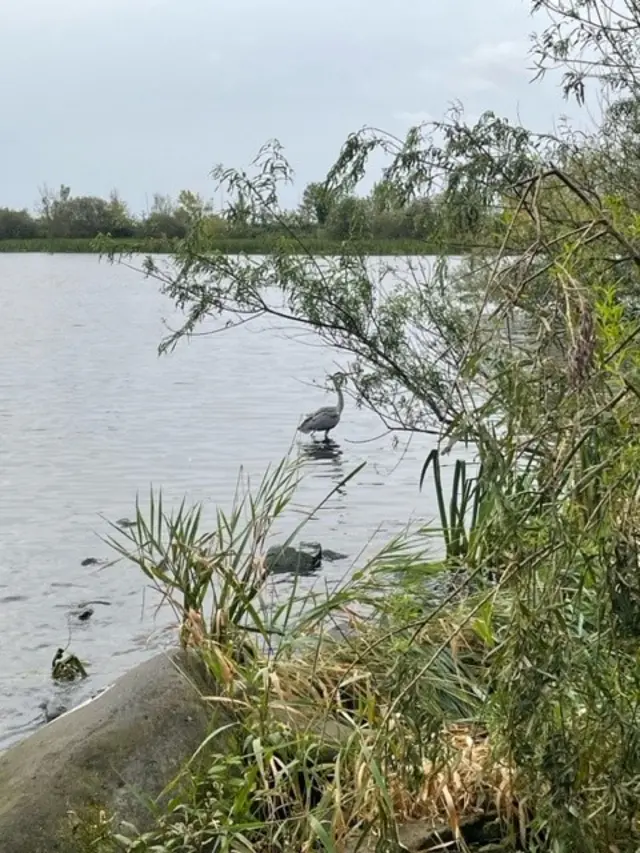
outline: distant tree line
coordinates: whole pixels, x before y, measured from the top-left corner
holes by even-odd
[[[189,205],[195,198],[192,193],[182,192],[177,203],[167,196],[155,195],[149,212],[139,217],[134,216],[115,191],[106,199],[95,196],[72,196],[70,187],[63,185],[56,191],[43,189],[37,212],[33,214],[26,209],[18,210],[0,207],[0,240],[12,240],[75,238],[93,238],[101,234],[109,234],[116,238],[147,237],[185,237],[189,222]]]
[[[457,200],[450,191],[439,196],[407,200],[399,197],[390,183],[379,182],[368,196],[358,196],[331,189],[319,182],[307,185],[297,209],[256,217],[253,206],[240,196],[227,209],[224,216],[214,212],[212,205],[190,191],[182,191],[177,200],[157,193],[149,210],[140,216],[134,215],[115,191],[106,199],[95,196],[73,196],[69,186],[62,185],[56,192],[44,187],[36,213],[0,207],[0,240],[61,239],[86,239],[108,234],[115,238],[184,238],[195,214],[206,220],[212,239],[226,237],[256,238],[276,235],[295,228],[296,233],[337,241],[351,238],[377,240],[454,240],[460,243],[472,242],[490,234],[496,213],[466,197]]]
[[[492,232],[497,212],[480,200],[476,205],[471,197],[458,197],[450,189],[440,194],[407,200],[399,194],[392,183],[381,181],[375,185],[371,193],[364,197],[329,190],[325,184],[311,183],[305,189],[300,207],[296,213],[303,226],[319,229],[326,237],[342,240],[352,236],[385,240],[430,240],[437,238],[466,242],[485,237]]]

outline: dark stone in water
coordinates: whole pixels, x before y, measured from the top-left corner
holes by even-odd
[[[70,616],[84,622],[88,621],[95,612],[94,605],[111,606],[111,602],[104,600],[92,600],[78,603],[70,612]]]
[[[313,553],[319,553],[322,561],[326,560],[332,562],[340,560],[347,559],[349,555],[329,549],[323,549],[319,542],[301,542],[300,545],[303,550]]]
[[[307,575],[312,574],[320,568],[323,560],[334,561],[346,559],[349,555],[328,549],[323,549],[319,542],[300,542],[300,549],[289,546],[284,547],[276,545],[269,548],[266,555],[266,565],[269,572],[276,574],[294,574]]]
[[[94,565],[99,565],[102,561],[96,558],[90,557],[89,557],[82,560],[81,565],[84,567]]]
[[[312,574],[320,568],[323,554],[322,549],[318,544],[311,552],[289,546],[280,546],[276,545],[269,548],[266,555],[266,567],[269,572],[275,574],[292,574],[307,575]]]
[[[327,560],[331,562],[340,560],[347,559],[348,555],[346,554],[328,549],[322,551],[322,559]]]

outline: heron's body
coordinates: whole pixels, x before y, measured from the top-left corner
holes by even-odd
[[[313,413],[306,416],[298,428],[299,431],[306,434],[320,432],[325,432],[325,441],[328,441],[328,433],[338,425],[344,406],[344,398],[341,386],[342,379],[341,375],[331,376],[334,383],[338,397],[338,401],[336,406],[326,406],[319,409]]]

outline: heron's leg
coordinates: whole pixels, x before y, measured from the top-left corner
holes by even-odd
[[[327,430],[325,431],[324,442],[328,442],[329,440],[329,431]]]

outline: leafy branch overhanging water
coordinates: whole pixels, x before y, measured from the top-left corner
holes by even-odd
[[[226,661],[214,671],[248,711],[236,750],[218,757],[188,808],[182,804],[180,838],[175,813],[155,839],[167,850],[344,850],[364,836],[379,849],[394,849],[403,819],[414,817],[464,843],[466,817],[498,819],[502,849],[635,852],[640,842],[640,667],[640,575],[637,540],[640,457],[640,319],[638,309],[640,257],[640,175],[637,71],[640,22],[637,4],[535,0],[554,17],[537,44],[540,65],[565,63],[567,88],[581,97],[594,77],[609,100],[601,126],[590,137],[567,131],[555,138],[537,136],[487,113],[471,128],[459,113],[438,124],[414,128],[403,141],[369,128],[350,136],[327,179],[327,187],[350,187],[362,177],[374,150],[388,156],[383,178],[401,200],[438,190],[457,202],[466,197],[470,217],[501,207],[494,250],[477,250],[454,265],[442,257],[431,274],[414,263],[395,271],[375,270],[348,240],[340,257],[318,258],[305,253],[304,239],[292,230],[275,253],[262,259],[211,254],[195,211],[190,233],[167,268],[149,259],[146,269],[185,313],[184,325],[163,342],[167,351],[206,321],[234,325],[268,313],[309,328],[344,353],[354,394],[379,414],[389,429],[435,434],[438,449],[425,476],[437,475],[441,455],[468,441],[478,450],[479,474],[470,480],[460,466],[453,495],[437,494],[448,553],[438,562],[392,549],[373,566],[361,567],[343,592],[331,594],[274,658],[239,659],[209,626],[201,639]],[[278,187],[292,175],[279,144],[263,148],[252,173],[222,169],[216,172],[231,196],[240,191],[256,216],[279,216]],[[313,694],[311,705],[322,706],[322,719],[346,727],[327,754],[320,749],[327,726],[279,727],[264,709]],[[346,605],[358,629],[347,641],[327,642],[323,621]],[[429,598],[425,581],[436,570],[454,586],[440,604]],[[185,825],[210,846],[187,846]],[[375,615],[359,621],[357,604],[365,601]]]

